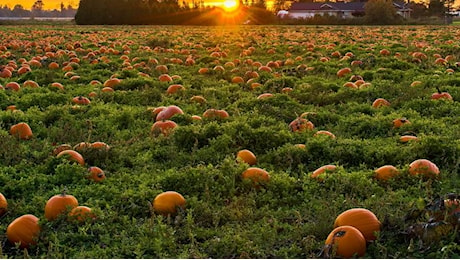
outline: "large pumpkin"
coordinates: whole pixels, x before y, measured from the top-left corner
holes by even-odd
[[[169,215],[173,215],[177,213],[177,208],[181,208],[184,209],[185,207],[186,201],[184,197],[179,193],[174,191],[166,191],[156,196],[153,202],[153,207],[155,211],[156,212],[165,216]]]
[[[426,159],[419,159],[414,161],[409,165],[409,173],[412,175],[422,175],[426,177],[438,177],[440,172],[437,165]]]
[[[74,196],[63,193],[62,194],[56,195],[50,198],[47,202],[45,206],[45,216],[48,221],[51,221],[56,219],[60,215],[78,206],[78,201]]]
[[[8,204],[6,199],[2,193],[0,193],[0,216],[4,215],[5,214],[7,210]]]
[[[331,254],[331,252],[335,252],[335,255],[330,255],[330,256],[334,257],[336,255],[345,258],[350,258],[356,255],[360,257],[364,255],[366,251],[366,241],[363,235],[359,230],[352,226],[341,226],[334,229],[328,236],[325,243],[326,245],[326,249],[325,251],[329,254]]]
[[[31,139],[34,136],[30,127],[27,123],[22,122],[11,126],[10,130],[10,134],[20,139],[25,140]]]
[[[78,206],[76,207],[75,207],[70,211],[68,215],[68,219],[71,221],[84,222],[89,219],[94,219],[97,217],[96,216],[89,207],[85,206]]]
[[[35,216],[30,214],[27,214],[17,218],[12,222],[8,226],[6,232],[7,238],[10,242],[15,244],[18,243],[20,248],[26,248],[31,245],[35,245],[37,242],[38,235],[40,231],[39,223],[39,219]]]
[[[375,233],[380,231],[381,226],[380,222],[373,212],[369,210],[362,208],[354,208],[345,211],[338,216],[337,217],[334,223],[334,227],[347,226],[352,226],[358,229],[363,235],[366,241],[372,241],[376,239]]]
[[[79,153],[73,150],[63,150],[65,151],[61,151],[57,156],[58,158],[64,156],[68,158],[70,160],[76,162],[81,165],[84,166],[85,163],[84,160],[83,156]]]

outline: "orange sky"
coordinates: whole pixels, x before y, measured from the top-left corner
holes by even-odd
[[[79,0],[42,0],[44,4],[44,8],[47,9],[60,9],[60,5],[62,1],[66,7],[69,4],[76,8],[79,4]],[[35,1],[36,0],[1,0],[0,3],[1,6],[6,5],[11,8],[15,6],[16,4],[20,4],[26,9],[31,9],[32,6]]]

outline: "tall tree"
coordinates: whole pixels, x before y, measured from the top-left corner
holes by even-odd
[[[396,11],[392,0],[370,0],[364,5],[365,11],[365,21],[369,24],[393,24],[397,22],[400,18]]]

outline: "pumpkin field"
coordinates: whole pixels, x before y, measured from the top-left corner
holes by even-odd
[[[220,27],[24,25],[0,27],[0,258],[418,258],[460,258],[460,243],[460,26],[224,26]]]

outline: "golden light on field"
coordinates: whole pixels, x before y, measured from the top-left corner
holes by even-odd
[[[58,9],[59,11],[61,4],[62,2],[66,8],[70,4],[73,8],[77,8],[79,3],[79,0],[42,0],[44,4],[44,9],[49,10]],[[0,6],[4,6],[5,5],[10,8],[14,8],[15,5],[22,5],[24,9],[31,9],[31,8],[36,0],[2,0],[0,4]]]

